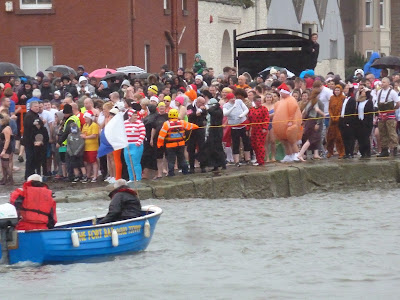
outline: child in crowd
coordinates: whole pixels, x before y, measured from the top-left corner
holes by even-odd
[[[57,179],[63,179],[67,178],[66,161],[65,162],[66,150],[66,146],[63,146],[55,150],[55,163],[57,167],[58,171],[56,176],[54,177]],[[62,111],[59,111],[55,114],[54,139],[57,140],[59,135],[62,133],[63,127],[63,121],[64,115]]]
[[[79,175],[81,170],[83,176],[82,177],[82,183],[87,183],[88,179],[86,174],[86,170],[83,163],[84,146],[85,146],[84,140],[81,136],[79,127],[75,123],[71,125],[71,132],[68,136],[67,141],[67,153],[69,154],[71,167],[73,169],[74,175],[73,183],[78,183],[80,179]]]
[[[47,129],[45,128],[42,120],[40,119],[36,119],[33,124],[35,127],[33,130],[34,143],[34,147],[35,167],[35,173],[41,175],[41,171],[42,167],[46,166],[46,161],[47,145],[49,141],[49,137]],[[43,175],[45,175],[46,170],[43,168]]]

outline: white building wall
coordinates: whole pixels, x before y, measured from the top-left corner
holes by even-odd
[[[267,15],[266,1],[262,0],[257,0],[256,6],[245,9],[239,6],[234,6],[218,3],[199,0],[199,53],[206,62],[208,67],[213,67],[216,75],[220,74],[225,66],[233,66],[233,30],[236,29],[238,34],[256,29],[257,22],[259,29],[265,28]],[[222,48],[224,35],[229,35],[230,49],[226,46]]]
[[[268,15],[267,23],[269,28],[277,28],[290,29],[298,31],[302,31],[302,23],[316,24],[318,28],[320,51],[317,66],[315,70],[316,74],[325,75],[330,71],[331,71],[344,77],[344,53],[345,49],[344,42],[344,35],[341,21],[340,12],[337,1],[328,1],[326,16],[324,22],[324,26],[321,27],[313,0],[306,0],[304,6],[303,12],[300,23],[297,20],[292,0],[281,0],[277,1],[272,1]],[[331,41],[337,41],[337,55],[333,55],[331,52]]]

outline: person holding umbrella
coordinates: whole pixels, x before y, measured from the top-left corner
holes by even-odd
[[[63,82],[61,93],[61,98],[63,99],[65,98],[67,93],[71,94],[74,99],[77,98],[78,98],[78,92],[76,86],[72,84],[70,77],[66,75],[65,75],[61,77],[62,84]]]

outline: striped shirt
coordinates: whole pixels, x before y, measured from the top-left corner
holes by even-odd
[[[143,142],[146,134],[145,127],[142,121],[138,120],[133,123],[129,122],[127,119],[124,123],[126,133],[129,145],[135,143],[141,145]]]

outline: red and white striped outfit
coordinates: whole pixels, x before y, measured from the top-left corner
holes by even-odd
[[[128,120],[127,119],[124,123],[125,129],[129,144],[137,144],[138,146],[142,144],[144,140],[146,134],[145,127],[142,121],[138,120],[133,123],[132,123]]]

